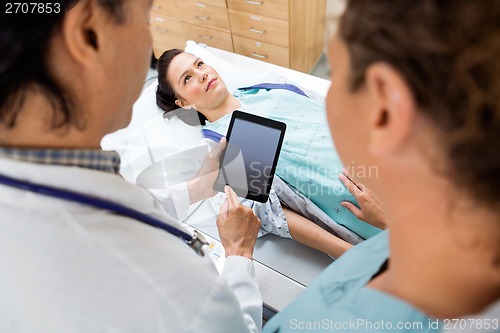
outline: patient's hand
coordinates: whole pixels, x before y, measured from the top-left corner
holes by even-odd
[[[220,155],[226,146],[226,139],[223,137],[220,141],[206,156],[198,172],[194,178],[187,182],[188,189],[191,203],[194,203],[204,199],[210,198],[216,194],[213,188],[214,183],[217,177],[219,168]]]
[[[339,174],[339,178],[356,199],[360,207],[359,208],[351,202],[345,201],[340,204],[350,211],[359,219],[379,228],[384,229],[387,227],[386,222],[386,214],[381,204],[370,190],[363,186],[359,186],[352,181],[344,174]]]
[[[230,187],[226,185],[225,190],[227,198],[220,210],[217,220],[217,225],[221,242],[225,250],[226,257],[233,255],[246,257],[252,259],[256,238],[261,225],[260,221],[251,208],[244,206],[240,204],[236,195]]]

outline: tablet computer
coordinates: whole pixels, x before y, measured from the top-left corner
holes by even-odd
[[[219,173],[213,187],[217,191],[224,192],[224,186],[229,185],[236,193],[240,197],[260,202],[267,202],[286,129],[285,123],[234,110],[226,136],[227,146],[221,156]]]

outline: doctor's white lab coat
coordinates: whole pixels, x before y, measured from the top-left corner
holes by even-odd
[[[237,332],[260,331],[262,300],[255,280],[253,262],[243,257],[230,257],[226,259],[224,271],[221,278],[208,258],[201,258],[178,238],[158,229],[153,228],[129,218],[83,205],[11,188],[0,184],[0,332],[46,333],[93,332]],[[31,182],[62,188],[110,200],[160,218],[173,225],[180,225],[165,214],[162,207],[146,190],[125,181],[119,176],[102,172],[74,167],[39,165],[0,158],[0,174]]]

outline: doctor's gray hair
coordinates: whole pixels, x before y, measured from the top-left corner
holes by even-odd
[[[49,70],[48,65],[49,48],[53,37],[61,27],[65,14],[69,11],[79,2],[90,1],[88,0],[63,0],[58,2],[61,6],[60,14],[23,16],[5,14],[0,20],[0,125],[10,128],[15,127],[16,120],[30,91],[37,91],[44,94],[57,112],[52,115],[51,128],[60,128],[70,125],[77,125],[74,101],[68,91],[55,80]],[[125,19],[124,3],[132,0],[97,0],[98,5],[107,11],[117,24],[123,23]],[[89,33],[88,38],[90,42],[95,42],[95,34]]]

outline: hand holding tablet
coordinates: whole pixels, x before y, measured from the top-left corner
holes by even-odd
[[[237,196],[260,202],[267,202],[286,129],[286,124],[269,119],[238,111],[234,111],[232,116],[227,135],[227,147],[222,155],[219,173],[214,185],[216,191],[223,192],[226,185],[231,186]]]

